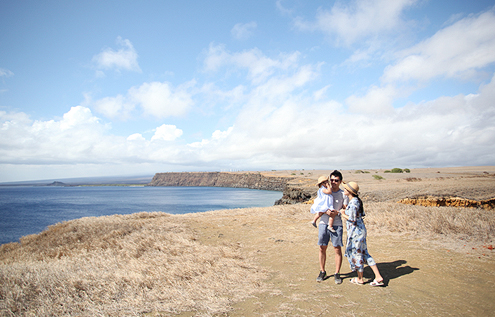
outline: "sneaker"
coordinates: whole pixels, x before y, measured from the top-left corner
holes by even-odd
[[[337,273],[334,275],[335,283],[336,284],[341,284],[342,282],[342,280],[339,273]]]
[[[315,228],[319,228],[318,227],[315,222],[312,222],[312,224]]]
[[[319,275],[316,280],[318,282],[320,282],[324,280],[326,276],[326,272],[320,272]]]

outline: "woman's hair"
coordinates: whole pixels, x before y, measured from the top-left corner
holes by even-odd
[[[365,215],[364,210],[363,203],[359,196],[356,193],[355,197],[358,199],[359,203],[359,208],[357,212],[357,216],[360,217],[358,216],[364,217]]]

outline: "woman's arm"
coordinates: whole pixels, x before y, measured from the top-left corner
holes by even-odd
[[[355,223],[357,219],[357,211],[358,207],[355,203],[350,201],[346,209],[347,215],[345,212],[341,215],[348,221]]]
[[[340,213],[341,217],[345,219],[345,220],[349,220],[349,216],[346,215],[344,209],[342,209]]]

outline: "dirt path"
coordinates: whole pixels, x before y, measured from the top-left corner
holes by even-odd
[[[344,280],[342,285],[334,285],[333,276],[321,283],[315,281],[318,271],[317,230],[309,224],[308,206],[295,205],[291,206],[276,206],[249,213],[243,210],[208,212],[199,221],[191,219],[191,225],[199,240],[207,244],[238,244],[247,258],[252,259],[267,272],[268,278],[257,295],[234,305],[228,316],[321,316],[331,314],[342,316],[420,316],[424,315],[445,316],[492,316],[495,307],[495,251],[476,249],[459,245],[450,249],[409,236],[369,232],[368,245],[370,251],[387,282],[386,286],[373,288],[368,284],[360,286],[349,283],[351,274],[346,257],[343,263],[341,273]],[[334,257],[330,251],[326,269],[330,274],[334,268]],[[373,278],[371,270],[366,267],[365,278]],[[187,313],[182,316],[191,316],[195,313]]]

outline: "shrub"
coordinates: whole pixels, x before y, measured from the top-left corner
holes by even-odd
[[[372,175],[374,179],[379,180],[385,179],[381,176],[379,175],[378,175]]]
[[[391,173],[403,173],[403,170],[399,168],[393,168],[391,171]]]
[[[405,173],[410,173],[410,169],[406,168],[404,170]]]

